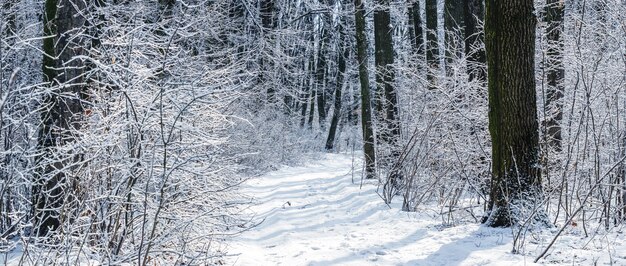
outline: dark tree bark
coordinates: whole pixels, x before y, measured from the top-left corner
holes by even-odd
[[[427,43],[426,46],[426,60],[428,68],[427,77],[428,82],[429,80],[429,89],[436,89],[437,86],[436,75],[439,71],[439,51],[438,47],[437,26],[437,0],[426,0],[425,8],[426,10]]]
[[[464,26],[464,5],[463,1],[455,0],[445,0],[444,24],[445,34],[445,41],[446,65],[449,65],[453,60],[452,59],[458,54],[463,52],[461,48],[461,44],[457,43],[458,35],[463,36]],[[446,66],[446,72],[449,73],[450,71],[450,67]]]
[[[486,60],[485,51],[481,44],[484,43],[484,31],[479,27],[480,23],[484,18],[484,11],[483,0],[466,0],[464,9],[465,41],[465,52],[467,59],[467,70],[470,81],[477,80],[482,83],[486,83],[486,73],[485,68]]]
[[[316,74],[317,78],[317,84],[316,82],[317,92],[318,118],[320,126],[323,130],[326,126],[326,119],[330,106],[327,105],[329,95],[332,94],[332,88],[329,81],[330,77],[328,70],[330,58],[331,50],[329,49],[329,45],[333,36],[333,21],[331,12],[324,12],[320,14],[320,29],[319,34],[320,38],[319,43],[318,58]],[[332,10],[335,4],[335,0],[318,0],[322,7],[328,10]]]
[[[303,93],[301,95],[301,99],[302,103],[300,108],[301,110],[301,122],[300,124],[303,129],[306,124],[306,120],[307,114],[306,116],[308,105],[307,107],[308,91],[305,89]],[[305,82],[304,86],[306,89],[307,85],[306,82]]]
[[[418,55],[422,55],[424,52],[423,29],[422,28],[422,18],[420,14],[419,0],[414,1],[416,2],[411,3],[408,10],[409,16],[409,23],[410,27],[409,31],[411,39],[414,40],[414,47],[415,51]]]
[[[267,42],[271,43],[273,31],[275,30],[277,24],[276,21],[276,9],[274,0],[262,0],[260,4],[260,16],[262,29],[262,38]],[[258,84],[263,87],[267,87],[267,99],[268,103],[275,103],[276,99],[275,90],[271,84],[269,85],[267,84],[268,80],[268,72],[271,72],[272,66],[271,59],[266,56],[262,54],[260,57],[259,65]]]
[[[320,31],[320,35],[319,46],[315,75],[316,79],[315,87],[317,104],[318,116],[318,120],[320,128],[325,128],[326,115],[326,77],[327,73],[326,68],[327,68],[326,55],[327,50],[328,34],[326,29],[322,28]]]
[[[362,0],[355,0],[355,17],[356,35],[357,59],[359,66],[359,76],[361,87],[361,113],[363,140],[363,146],[365,158],[365,172],[366,178],[376,178],[375,163],[376,160],[375,155],[374,138],[372,125],[371,104],[369,82],[369,76],[367,68],[367,49],[366,26],[364,4],[363,6]]]
[[[378,119],[385,124],[387,128],[381,128],[381,140],[394,145],[396,144],[400,134],[398,117],[397,96],[394,86],[394,81],[395,75],[393,67],[394,59],[394,53],[391,23],[389,11],[389,0],[377,0],[377,3],[383,7],[383,10],[378,10],[374,11],[375,49],[376,76],[377,90],[384,93],[384,97],[381,106],[384,110],[384,114]]]
[[[488,65],[489,111],[489,128],[492,140],[492,177],[489,208],[490,212],[486,222],[491,227],[510,226],[519,222],[525,214],[523,210],[530,208],[539,201],[541,193],[541,173],[538,160],[539,144],[534,69],[535,35],[536,18],[533,13],[534,9],[532,0],[486,0],[486,21],[485,28]]]
[[[10,37],[14,36],[16,31],[16,11],[12,9],[14,5],[17,0],[3,0],[2,9],[0,12],[2,12],[2,14],[0,14],[5,21],[4,30],[4,32],[0,32],[0,34],[4,34],[4,38],[10,39]]]
[[[328,136],[326,143],[325,149],[329,151],[334,150],[334,145],[336,133],[341,116],[342,102],[342,87],[344,82],[344,78],[346,67],[346,60],[349,56],[349,50],[346,46],[346,42],[345,38],[341,24],[339,26],[340,41],[339,39],[338,70],[337,79],[335,93],[334,105],[332,118]]]
[[[11,88],[15,81],[13,75],[8,71],[14,71],[16,61],[8,58],[12,56],[10,49],[15,44],[16,20],[16,10],[14,10],[14,0],[4,0],[0,13],[0,43],[0,95],[2,95]],[[5,182],[11,178],[9,172],[4,168],[11,164],[14,159],[11,153],[4,153],[4,151],[10,151],[14,145],[14,132],[11,124],[6,122],[3,114],[4,110],[0,110],[0,136],[3,140],[3,153],[5,154],[1,160],[5,167],[0,166],[0,182]],[[4,186],[0,197],[0,229],[5,235],[11,233],[15,230],[13,223],[12,216],[14,200],[12,196],[13,192],[10,186]],[[6,50],[9,54],[4,54]]]
[[[36,235],[43,236],[58,229],[62,220],[60,209],[69,197],[68,193],[74,186],[75,180],[69,173],[69,164],[75,164],[78,154],[59,154],[55,148],[60,147],[74,141],[75,135],[73,131],[78,130],[80,126],[80,121],[84,108],[82,102],[85,96],[82,74],[84,70],[84,63],[80,60],[72,60],[75,56],[83,54],[84,41],[79,31],[85,25],[85,20],[81,13],[85,8],[84,1],[56,0],[46,0],[44,16],[44,36],[51,36],[43,40],[43,68],[44,80],[55,92],[48,94],[44,100],[44,110],[41,114],[41,124],[38,137],[38,148],[41,154],[37,159],[38,171],[34,181],[33,190],[34,216],[34,230]]]
[[[315,111],[314,113],[315,107],[316,96],[316,92],[315,90],[311,90],[310,96],[309,99],[309,103],[310,107],[308,117],[308,128],[311,129],[313,128],[313,123],[314,117]]]
[[[547,109],[545,121],[545,136],[549,145],[558,151],[561,150],[561,123],[563,116],[563,103],[564,89],[563,80],[565,76],[565,71],[563,63],[563,51],[564,47],[563,36],[564,24],[563,20],[564,16],[564,2],[560,0],[547,0],[546,5],[547,39],[548,43],[546,63],[547,73],[547,87],[545,108]]]

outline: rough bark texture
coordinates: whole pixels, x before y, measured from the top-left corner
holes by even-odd
[[[548,43],[546,63],[547,73],[547,77],[546,107],[545,134],[548,144],[557,150],[561,150],[561,121],[563,117],[563,102],[564,88],[563,81],[565,74],[563,62],[563,51],[564,47],[563,36],[564,25],[563,21],[564,13],[564,2],[561,0],[547,0],[546,5],[547,39]]]
[[[44,39],[43,46],[44,55],[43,64],[44,81],[56,91],[48,95],[44,100],[44,110],[41,115],[42,122],[39,130],[38,145],[41,155],[36,159],[40,168],[35,178],[33,187],[34,215],[35,220],[34,225],[35,234],[42,236],[46,235],[50,231],[56,231],[62,222],[61,209],[68,197],[67,191],[73,188],[75,180],[69,173],[68,165],[77,159],[78,155],[55,153],[55,148],[60,147],[74,141],[75,136],[73,131],[79,129],[80,117],[83,112],[83,100],[85,96],[82,74],[84,70],[84,63],[80,60],[72,60],[75,56],[83,54],[84,40],[79,35],[79,30],[85,23],[84,17],[78,14],[85,9],[84,2],[80,1],[60,0],[47,0],[45,4],[44,21],[44,35],[51,37]]]
[[[482,83],[486,82],[487,75],[485,71],[486,57],[484,48],[480,45],[484,42],[484,31],[479,27],[480,23],[484,18],[484,8],[482,0],[466,0],[464,9],[465,41],[465,52],[467,59],[467,70],[470,81],[477,80]]]
[[[365,172],[366,178],[376,178],[375,167],[375,157],[374,138],[372,124],[370,92],[367,64],[367,49],[366,26],[364,5],[361,0],[355,0],[355,16],[357,55],[357,58],[359,66],[359,76],[361,87],[361,113],[363,140],[363,146],[365,158]]]
[[[411,39],[414,40],[414,47],[415,51],[418,55],[422,55],[424,52],[423,29],[422,28],[422,18],[420,12],[419,1],[415,1],[410,5],[408,10],[410,30],[409,31]]]
[[[486,0],[486,23],[485,27],[488,64],[489,110],[489,128],[492,140],[492,179],[490,195],[490,213],[486,222],[490,227],[509,226],[519,222],[521,217],[528,214],[524,212],[536,202],[541,193],[541,179],[538,161],[539,144],[534,69],[535,31],[536,19],[533,13],[533,0]]]
[[[428,68],[427,78],[429,82],[429,89],[436,89],[436,75],[439,71],[439,51],[438,47],[437,26],[437,0],[426,0],[425,9],[426,7],[426,19],[427,35],[426,56],[426,60]]]

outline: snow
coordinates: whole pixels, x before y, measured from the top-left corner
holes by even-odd
[[[360,185],[360,161],[347,154],[326,154],[320,159],[300,167],[287,167],[252,180],[243,185],[242,192],[255,198],[249,214],[254,216],[253,222],[259,223],[236,237],[230,243],[228,265],[530,265],[553,264],[582,265],[601,264],[626,265],[626,245],[620,232],[611,232],[602,237],[584,238],[576,227],[557,240],[557,244],[539,264],[532,263],[534,259],[547,245],[556,231],[528,232],[523,239],[524,245],[521,254],[513,254],[513,229],[488,228],[474,222],[466,222],[450,227],[443,226],[436,206],[425,207],[417,213],[400,212],[401,197],[397,197],[388,207],[376,193],[376,184],[370,181]],[[597,244],[586,245],[582,242],[593,242]]]

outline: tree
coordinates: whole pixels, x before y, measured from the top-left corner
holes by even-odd
[[[422,23],[422,18],[420,12],[419,4],[420,0],[417,0],[410,4],[408,9],[409,17],[409,32],[412,40],[414,40],[414,47],[415,51],[418,55],[422,55],[424,50]]]
[[[533,12],[533,0],[487,0],[485,28],[488,65],[489,117],[489,129],[492,140],[492,174],[489,209],[490,213],[486,220],[487,225],[494,227],[510,226],[519,222],[525,211],[538,201],[541,193],[541,174],[538,163],[539,146],[537,112],[534,71],[535,31],[536,21]]]
[[[328,46],[329,46],[331,35],[332,16],[326,12],[316,16],[319,22],[319,29],[317,34],[318,38],[317,54],[317,58],[315,74],[316,80],[315,86],[318,116],[318,121],[321,128],[325,128],[326,124],[327,108],[326,104],[327,98],[327,88],[328,82],[327,82],[329,74],[327,69],[328,65],[327,59],[330,50]],[[326,0],[319,0],[320,4],[327,9],[331,9],[334,4],[334,1]]]
[[[11,88],[15,78],[16,60],[7,60],[4,58],[11,58],[10,49],[15,46],[16,36],[16,13],[13,0],[5,0],[1,6],[0,15],[0,54],[0,95],[3,99],[3,101],[7,101],[8,92]],[[11,198],[12,192],[10,187],[6,185],[10,177],[8,169],[14,157],[7,152],[11,150],[13,146],[17,144],[13,138],[15,130],[5,121],[6,111],[3,103],[0,109],[0,138],[2,142],[2,150],[0,150],[3,166],[0,166],[0,179],[5,185],[0,185],[0,194],[5,196],[0,198],[0,230],[4,232],[12,232],[11,225],[13,223],[11,215],[13,206]],[[9,70],[14,73],[5,72],[5,70]]]
[[[557,150],[561,150],[561,121],[563,117],[563,106],[562,99],[564,95],[564,89],[563,80],[565,75],[565,71],[563,63],[563,50],[564,46],[563,35],[564,24],[563,20],[564,14],[564,2],[559,0],[547,0],[546,5],[546,18],[547,26],[546,30],[548,45],[546,62],[547,74],[547,79],[546,106],[547,112],[545,120],[545,136],[549,145]]]
[[[428,72],[427,73],[427,78],[429,82],[429,89],[434,89],[437,87],[436,82],[436,74],[439,69],[439,58],[437,24],[437,0],[426,0],[425,9],[426,7],[426,25],[427,29],[426,58]]]
[[[484,9],[482,0],[466,0],[464,8],[465,42],[465,52],[467,59],[467,70],[470,81],[475,80],[482,82],[486,82],[486,74],[484,66],[486,62],[485,52],[482,44],[484,41],[484,31],[479,28],[480,23],[484,17]]]
[[[355,0],[355,19],[356,35],[357,57],[359,68],[359,76],[361,87],[361,113],[364,156],[365,158],[365,172],[366,178],[376,178],[375,168],[376,160],[375,153],[373,129],[372,124],[371,106],[369,83],[369,78],[367,66],[367,47],[366,26],[364,5],[361,0]]]
[[[346,39],[342,24],[340,21],[338,28],[339,33],[340,37],[338,44],[338,67],[337,80],[335,90],[335,97],[334,101],[333,114],[329,131],[328,137],[325,146],[326,150],[333,150],[335,138],[339,122],[341,118],[342,100],[342,88],[344,84],[344,77],[346,70],[346,60],[349,56],[349,51],[350,51],[347,47]]]
[[[276,18],[276,8],[274,0],[262,0],[260,4],[261,33],[262,39],[266,42],[265,45],[272,47],[273,33],[277,25]],[[261,54],[259,62],[258,83],[262,86],[267,86],[267,100],[270,104],[276,102],[275,90],[272,84],[267,84],[270,80],[268,76],[272,69],[271,59],[265,54]]]
[[[451,64],[455,55],[462,51],[461,48],[457,42],[457,36],[462,36],[464,28],[464,4],[462,1],[454,0],[445,0],[444,17],[445,40],[446,62],[446,71],[449,76],[450,68],[449,64]]]
[[[393,68],[394,58],[394,52],[391,22],[389,11],[389,0],[378,0],[377,2],[383,9],[376,9],[374,13],[375,56],[377,92],[385,94],[380,96],[379,103],[377,108],[383,110],[379,115],[379,120],[385,124],[387,128],[381,128],[381,140],[394,146],[398,140],[400,132],[400,128],[398,118],[397,94],[393,84],[395,75]]]
[[[47,94],[42,105],[41,122],[38,138],[38,147],[41,153],[37,161],[39,168],[33,184],[33,195],[35,224],[34,229],[37,235],[44,236],[52,231],[56,231],[65,217],[61,217],[61,208],[65,205],[75,181],[71,174],[71,169],[79,159],[79,155],[60,148],[74,141],[76,137],[75,133],[80,127],[80,118],[83,114],[86,91],[83,84],[84,63],[75,57],[81,54],[86,45],[80,34],[81,29],[84,25],[85,19],[80,13],[85,7],[83,1],[59,0],[46,0],[44,16],[44,32],[43,49],[44,53],[43,64],[44,81],[47,86]]]

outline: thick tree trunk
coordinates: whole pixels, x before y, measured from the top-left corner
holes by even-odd
[[[60,154],[55,148],[65,145],[73,141],[76,135],[74,131],[79,129],[80,118],[83,112],[83,100],[85,96],[82,74],[84,70],[84,63],[80,60],[72,60],[75,56],[83,54],[84,43],[83,38],[77,35],[80,28],[84,26],[85,20],[81,13],[85,10],[84,2],[80,1],[60,0],[47,0],[45,4],[44,21],[44,35],[49,37],[43,40],[43,49],[45,53],[43,63],[44,80],[54,91],[44,98],[44,110],[41,115],[42,124],[39,130],[38,145],[41,154],[37,161],[39,168],[33,187],[34,219],[34,229],[36,235],[45,236],[51,231],[56,231],[60,225],[63,218],[60,210],[68,196],[69,190],[73,188],[75,181],[66,168],[79,156],[75,154]]]
[[[510,226],[521,221],[541,199],[541,171],[538,163],[539,145],[534,69],[535,39],[535,29],[536,21],[532,0],[486,0],[486,22],[485,27],[488,64],[489,110],[489,128],[492,140],[492,177],[489,208],[490,214],[486,221],[487,225],[495,227],[502,226]]]
[[[355,0],[355,16],[357,55],[357,58],[359,66],[359,75],[361,87],[361,113],[363,140],[363,146],[365,158],[365,172],[366,178],[376,178],[375,165],[375,155],[374,138],[372,124],[370,92],[367,65],[367,49],[366,26],[364,5],[361,0]]]
[[[480,23],[484,18],[484,8],[482,0],[466,0],[465,3],[464,13],[465,19],[464,18],[465,32],[465,52],[467,59],[467,70],[470,81],[477,80],[482,83],[486,82],[486,76],[485,68],[486,60],[485,51],[481,44],[484,42],[484,31],[479,27]]]
[[[426,21],[427,33],[426,56],[426,60],[428,68],[427,77],[428,82],[429,80],[429,89],[437,89],[437,83],[436,76],[439,71],[439,56],[437,26],[437,0],[426,0],[425,9],[426,7]]]
[[[564,25],[563,21],[564,15],[564,2],[560,0],[547,0],[546,6],[547,38],[548,43],[546,64],[547,72],[547,88],[545,109],[547,109],[545,121],[545,134],[548,144],[557,150],[561,150],[561,123],[563,116],[563,104],[564,88],[563,81],[565,74],[563,62],[563,51],[564,47],[563,36]]]

